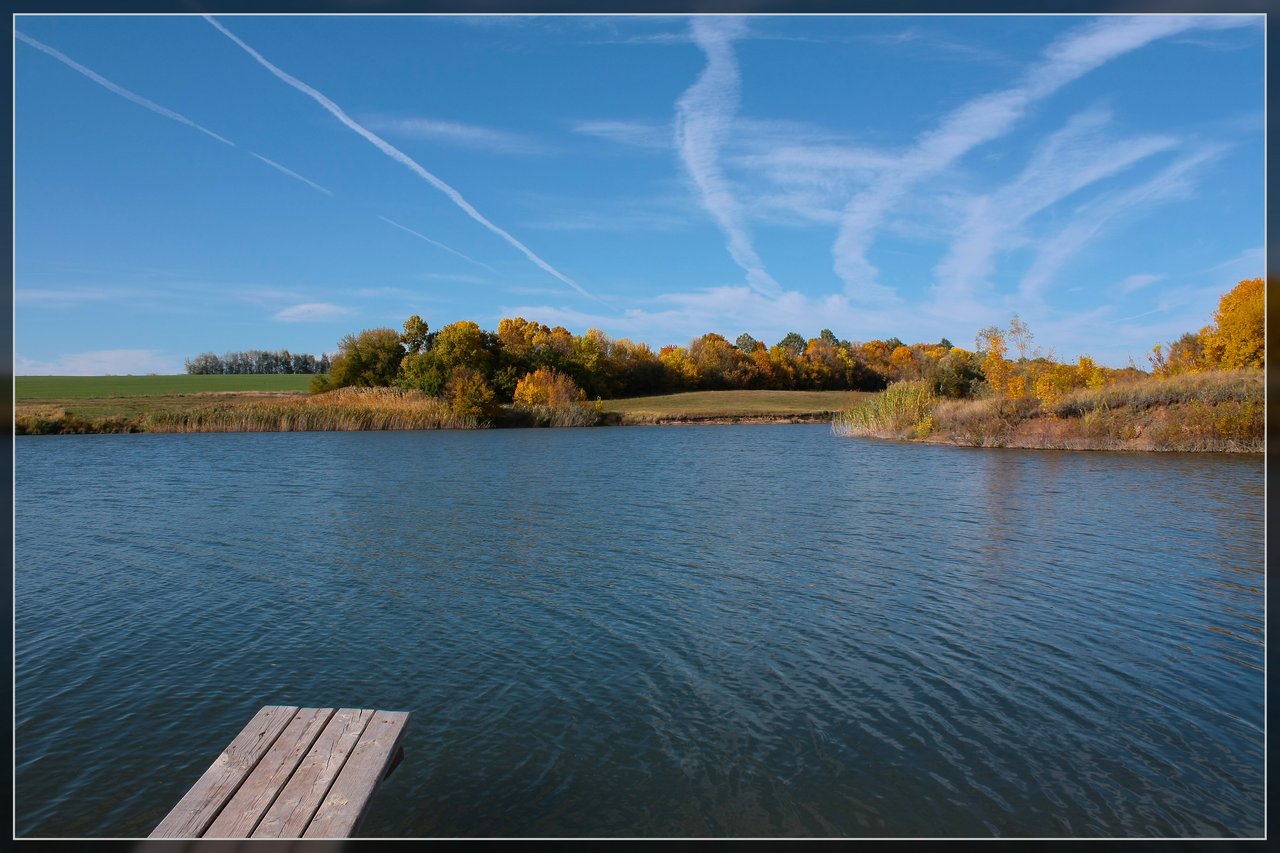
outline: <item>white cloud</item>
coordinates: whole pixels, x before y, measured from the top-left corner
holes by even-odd
[[[1017,232],[1031,217],[1087,186],[1125,170],[1142,159],[1174,147],[1176,141],[1168,137],[1146,137],[1114,140],[1106,138],[1102,131],[1111,119],[1108,111],[1093,109],[1077,114],[1038,147],[1021,173],[1012,181],[992,194],[971,200],[963,225],[955,236],[947,254],[935,269],[935,296],[944,299],[963,298],[985,283],[994,266],[995,255],[1021,247],[1028,241]]]
[[[45,307],[68,307],[93,302],[115,301],[151,295],[135,289],[80,287],[66,288],[37,288],[19,287],[14,290],[14,303]]]
[[[1105,226],[1119,219],[1137,214],[1154,203],[1191,197],[1193,187],[1191,176],[1195,170],[1221,155],[1227,146],[1207,144],[1180,158],[1143,183],[1127,189],[1106,194],[1080,207],[1067,225],[1050,237],[1039,242],[1036,256],[1019,284],[1018,290],[1024,300],[1035,300],[1061,267],[1074,255],[1099,236]]]
[[[748,285],[758,292],[776,294],[782,289],[765,269],[753,247],[738,204],[719,162],[720,150],[728,140],[738,106],[740,81],[732,45],[733,39],[743,33],[745,25],[742,19],[694,17],[690,24],[693,37],[707,56],[707,63],[702,75],[677,101],[675,139],[682,160],[699,193],[703,206],[718,222],[728,239],[728,251],[735,262],[746,272]]]
[[[947,168],[972,149],[1007,134],[1035,104],[1071,82],[1114,59],[1164,37],[1200,27],[1215,28],[1250,25],[1250,19],[1234,16],[1151,16],[1104,17],[1071,32],[1046,47],[1041,59],[1014,86],[972,99],[943,117],[936,127],[918,137],[915,144],[876,183],[849,201],[833,250],[835,271],[845,283],[845,292],[860,301],[881,302],[892,293],[878,282],[878,271],[866,255],[885,216],[921,180]]]
[[[571,128],[574,132],[629,146],[654,149],[670,149],[672,145],[672,130],[670,124],[640,121],[606,120],[579,120],[570,123]]]
[[[1119,290],[1125,294],[1129,294],[1146,287],[1165,278],[1163,274],[1140,273],[1128,276],[1119,283]]]
[[[181,360],[152,349],[113,349],[67,354],[58,357],[51,361],[44,361],[18,356],[15,365],[15,375],[56,375],[79,376],[173,374],[184,372]]]
[[[351,314],[350,309],[329,303],[303,303],[283,308],[274,315],[275,319],[285,322],[324,322]]]

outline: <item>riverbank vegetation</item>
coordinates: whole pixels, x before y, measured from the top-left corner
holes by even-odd
[[[1085,355],[1072,364],[1030,352],[1031,331],[1015,316],[1008,329],[989,327],[978,334],[980,377],[958,394],[935,378],[894,382],[880,395],[842,412],[832,421],[836,434],[988,446],[1083,449],[1261,452],[1265,447],[1265,405],[1264,284],[1261,278],[1243,281],[1221,298],[1213,323],[1172,343],[1152,348],[1150,375],[1133,369],[1118,371],[1100,367]],[[1011,341],[1020,354],[1016,360],[1005,357]]]
[[[1151,351],[1151,371],[1100,366],[1086,355],[1067,363],[1034,348],[1032,331],[1015,314],[1007,328],[991,326],[978,332],[972,352],[949,342],[905,344],[896,338],[858,343],[839,339],[828,329],[807,340],[792,331],[771,347],[744,333],[733,344],[715,332],[659,351],[591,329],[581,336],[518,317],[502,319],[495,333],[463,320],[433,332],[418,315],[410,317],[400,332],[384,327],[344,336],[326,374],[231,374],[170,377],[19,377],[16,387],[15,432],[25,434],[96,432],[480,428],[490,426],[586,426],[604,423],[726,422],[831,420],[837,434],[994,446],[1257,451],[1264,447],[1264,282],[1253,278],[1224,295],[1211,325]]]

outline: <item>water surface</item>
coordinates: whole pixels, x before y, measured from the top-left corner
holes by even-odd
[[[145,836],[261,705],[353,706],[412,711],[403,763],[377,794],[361,834],[381,836],[1064,836],[1260,836],[1263,832],[1263,463],[1257,456],[979,450],[838,439],[824,426],[786,425],[448,432],[21,437],[16,440],[15,775],[17,836]]]

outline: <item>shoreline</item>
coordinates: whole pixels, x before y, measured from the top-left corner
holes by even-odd
[[[1132,440],[1123,442],[1076,437],[1045,438],[1012,435],[981,442],[959,437],[932,436],[921,438],[885,433],[868,432],[844,437],[917,445],[983,449],[1009,449],[1090,452],[1231,454],[1257,456],[1265,456],[1265,449],[1235,446],[1201,447],[1162,446],[1150,441]],[[232,429],[217,427],[174,430],[137,428],[133,423],[75,426],[58,431],[30,432],[15,429],[15,436],[56,435],[155,434],[302,432],[333,432],[428,431],[432,429],[412,426],[350,426],[304,429]],[[798,424],[831,424],[831,415],[758,415],[655,418],[651,420],[627,420],[614,413],[607,413],[604,421],[594,426],[603,428],[620,426],[657,427]],[[434,429],[573,429],[582,427],[559,427],[493,424],[488,426],[466,427],[438,427]]]

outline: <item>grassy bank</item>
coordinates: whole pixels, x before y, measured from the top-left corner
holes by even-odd
[[[840,413],[832,424],[837,434],[979,446],[1068,449],[1171,451],[1262,452],[1265,447],[1265,392],[1263,371],[1220,371],[1117,383],[1099,388],[1076,390],[1051,407],[1041,406],[1034,398],[962,400],[937,399],[920,383],[899,383],[873,398]]]
[[[172,379],[281,380],[288,377],[56,377],[64,379],[105,380],[101,382],[29,384],[15,406],[15,431],[19,434],[74,434],[78,433],[284,431],[506,427],[587,426],[600,422],[630,424],[744,422],[763,420],[828,420],[834,412],[872,395],[855,392],[734,391],[700,392],[607,401],[581,408],[503,407],[488,421],[454,417],[443,400],[396,389],[345,389],[318,395],[281,388],[286,382],[264,383],[256,390],[236,390],[234,382],[214,383],[215,391],[193,391],[203,383],[163,382]],[[141,393],[104,395],[116,379],[152,380],[133,384]],[[96,395],[77,397],[65,392],[92,388]],[[184,393],[172,393],[175,387],[187,389]]]
[[[603,401],[603,410],[623,424],[640,424],[698,422],[725,422],[763,420],[827,420],[835,413],[873,395],[865,392],[833,391],[799,391],[733,390],[729,391],[706,391]]]
[[[125,397],[145,397],[238,392],[304,392],[308,390],[311,374],[252,375],[184,375],[108,376],[17,376],[14,380],[14,399],[20,403],[56,404],[71,400],[106,399]]]

